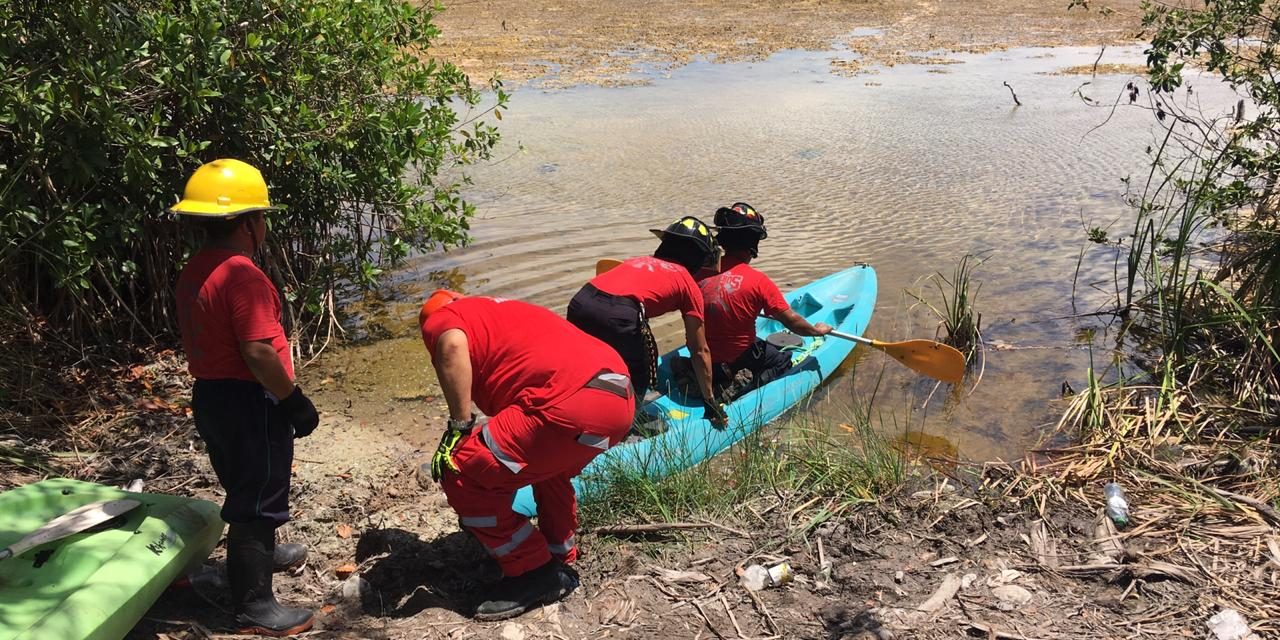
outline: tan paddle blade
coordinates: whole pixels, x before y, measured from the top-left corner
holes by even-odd
[[[964,375],[966,364],[963,354],[953,347],[933,341],[920,339],[888,343],[869,339],[864,337],[833,330],[830,335],[868,345],[881,350],[913,370],[930,377],[949,383],[959,383]]]
[[[4,549],[0,550],[0,560],[21,554],[31,548],[78,533],[119,516],[139,506],[140,502],[133,499],[118,499],[120,500],[102,501],[82,506],[50,521],[32,533]]]
[[[622,264],[622,260],[612,259],[599,259],[596,264],[596,275],[599,275],[611,270],[616,267]]]
[[[883,351],[904,365],[924,375],[949,383],[959,383],[964,376],[966,364],[963,354],[951,346],[924,339],[915,339],[906,341],[887,343],[873,340],[871,346]]]

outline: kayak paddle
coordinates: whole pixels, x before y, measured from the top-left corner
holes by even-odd
[[[959,383],[963,377],[966,365],[964,355],[954,347],[933,341],[922,339],[916,339],[899,342],[883,342],[833,330],[829,335],[867,345],[884,352],[912,370],[932,378],[950,383]]]
[[[953,347],[934,341],[922,339],[916,339],[899,342],[883,342],[833,330],[830,335],[870,346],[884,352],[912,370],[932,378],[950,383],[959,383],[964,375],[966,364],[963,354]],[[597,276],[620,265],[622,261],[614,259],[599,259],[596,264]]]
[[[602,259],[597,261],[596,266],[596,275],[602,274],[622,264],[622,260],[612,259]]]
[[[118,499],[120,500],[103,501],[87,504],[51,520],[37,530],[4,549],[0,549],[0,560],[20,555],[28,549],[78,533],[130,511],[140,505],[139,501],[132,499]]]

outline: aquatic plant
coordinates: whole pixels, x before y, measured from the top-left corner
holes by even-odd
[[[970,362],[982,342],[981,323],[982,317],[974,305],[982,284],[973,280],[974,271],[989,258],[985,255],[967,254],[960,259],[949,277],[938,271],[925,278],[937,291],[937,300],[932,300],[922,291],[908,291],[907,293],[929,309],[939,320],[939,336],[943,341],[961,351]]]

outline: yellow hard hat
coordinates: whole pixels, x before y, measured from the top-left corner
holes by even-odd
[[[255,211],[275,209],[269,202],[267,186],[259,170],[244,162],[233,159],[218,159],[200,166],[186,183],[182,199],[168,210],[175,214],[214,218],[229,218]]]

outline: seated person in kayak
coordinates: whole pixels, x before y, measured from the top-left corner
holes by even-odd
[[[706,329],[712,359],[713,383],[717,389],[733,388],[729,395],[739,395],[747,390],[769,383],[786,373],[791,367],[791,356],[756,335],[756,318],[762,314],[780,322],[794,334],[802,336],[821,336],[831,332],[833,328],[825,323],[810,324],[805,318],[791,309],[776,285],[767,275],[749,265],[758,254],[758,243],[767,237],[764,217],[748,204],[739,202],[731,206],[718,209],[714,217],[718,243],[725,252],[719,273],[699,282],[704,301]]]
[[[727,417],[711,391],[711,355],[704,328],[704,311],[702,294],[692,276],[704,267],[716,268],[721,252],[709,227],[695,217],[685,216],[663,230],[650,230],[662,240],[652,256],[633,257],[588,282],[572,299],[567,308],[567,321],[613,347],[627,365],[638,404],[642,404],[646,391],[656,383],[658,351],[648,320],[679,309],[683,317],[687,345],[693,360],[696,385],[707,409],[708,419],[717,426],[727,425]]]

